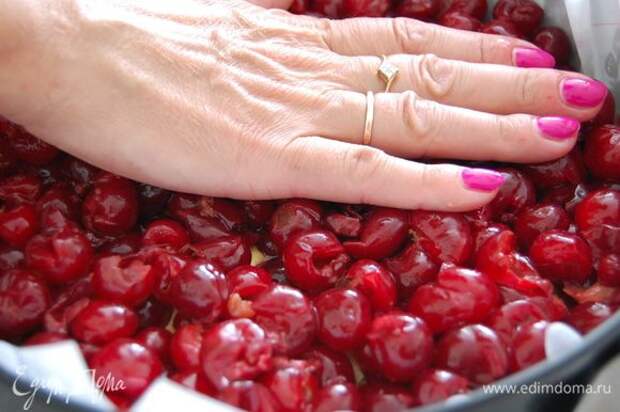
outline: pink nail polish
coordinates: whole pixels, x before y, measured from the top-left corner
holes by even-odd
[[[560,116],[551,116],[547,117],[541,117],[537,119],[537,125],[544,137],[546,137],[555,140],[563,140],[575,137],[580,128],[580,123],[576,120],[568,117]]]
[[[602,103],[606,97],[608,90],[605,84],[597,80],[581,78],[570,78],[562,81],[561,88],[562,95],[566,103],[574,106],[587,108],[591,107],[595,107]]]
[[[553,68],[556,64],[555,58],[550,54],[544,50],[533,48],[514,48],[513,54],[514,64],[519,67],[526,68]]]
[[[473,190],[486,191],[494,191],[502,185],[505,179],[501,173],[486,169],[470,168],[465,168],[462,172],[462,178],[466,187]]]

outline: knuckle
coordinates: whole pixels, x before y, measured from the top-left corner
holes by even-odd
[[[399,111],[403,120],[406,135],[415,140],[415,154],[422,157],[426,155],[433,144],[434,137],[437,133],[437,126],[440,122],[439,120],[440,114],[437,105],[427,101],[423,101],[418,98],[415,93],[409,91],[402,93]]]
[[[521,121],[514,117],[510,116],[497,116],[496,118],[498,134],[502,146],[509,148],[522,148],[529,144],[529,139],[527,138],[527,134],[521,131],[523,125],[522,125]]]
[[[420,179],[421,183],[421,187],[428,188],[432,188],[436,187],[437,183],[442,180],[443,173],[442,169],[436,165],[422,164],[421,167]]]
[[[531,107],[536,105],[537,101],[537,91],[540,78],[536,70],[520,70],[518,76],[517,81],[516,81],[518,97],[522,106],[526,107]]]
[[[400,49],[407,52],[416,53],[422,46],[429,47],[434,43],[437,32],[437,29],[432,25],[401,17],[391,19],[392,29],[394,37],[398,43]]]
[[[451,63],[432,54],[428,54],[412,59],[411,75],[413,75],[412,84],[418,83],[429,97],[437,100],[441,100],[452,94],[458,79],[458,66]]]

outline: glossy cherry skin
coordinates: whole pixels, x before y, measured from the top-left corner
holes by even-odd
[[[285,412],[293,412],[309,410],[313,402],[319,391],[319,385],[316,367],[308,361],[300,360],[286,360],[263,378],[262,383],[268,388],[278,401],[280,408],[279,410]]]
[[[444,13],[449,13],[456,12],[460,13],[464,15],[470,15],[474,17],[479,20],[484,19],[487,12],[487,0],[452,0],[450,4]]]
[[[537,237],[530,248],[529,256],[542,276],[555,281],[559,280],[568,281],[583,282],[588,278],[592,271],[592,256],[590,248],[586,242],[577,235],[565,231],[557,230],[552,230],[543,233]]]
[[[118,338],[124,338],[133,336],[138,327],[138,318],[135,312],[125,306],[118,304],[110,303],[103,301],[92,301],[85,307],[74,317],[69,326],[71,336],[82,342],[97,345],[102,345],[112,341]]]
[[[412,243],[399,254],[384,260],[383,262],[385,266],[394,276],[397,283],[397,292],[400,299],[408,299],[415,290],[420,286],[431,281],[435,280],[439,269],[439,265],[429,258],[427,254],[416,245]]]
[[[616,305],[609,305],[605,303],[597,302],[588,302],[586,303],[582,303],[572,308],[567,318],[567,322],[576,328],[580,332],[583,334],[587,334],[593,329],[611,317],[615,312],[617,308]]]
[[[555,27],[543,27],[534,34],[533,43],[540,48],[553,55],[558,65],[563,65],[568,64],[571,53],[571,43],[566,33],[561,28]]]
[[[353,238],[359,236],[362,226],[362,219],[358,216],[354,216],[341,213],[331,213],[325,217],[325,222],[328,228],[334,233],[339,236]]]
[[[409,221],[417,243],[427,254],[439,264],[443,262],[452,263],[459,265],[468,261],[471,255],[473,247],[473,243],[470,226],[466,219],[461,214],[423,211],[414,211],[410,213]]]
[[[280,205],[271,216],[271,220],[269,224],[269,233],[271,239],[275,244],[281,251],[290,237],[307,230],[318,228],[320,224],[322,209],[319,203],[315,201],[303,199],[294,199],[286,202]]]
[[[11,134],[8,141],[13,151],[19,159],[34,165],[44,165],[50,162],[58,155],[59,151],[57,148],[43,141],[32,135],[20,127],[16,127],[14,133]]]
[[[314,399],[313,412],[327,412],[343,410],[357,411],[361,410],[362,404],[360,395],[356,386],[350,383],[336,383],[324,386]]]
[[[81,278],[66,287],[56,295],[54,301],[45,314],[43,323],[45,331],[67,334],[70,322],[90,303],[92,292],[92,286],[89,278]]]
[[[261,228],[267,225],[276,208],[276,202],[267,200],[261,201],[248,200],[243,202],[244,211],[249,225],[254,228]]]
[[[620,248],[620,191],[608,189],[601,189],[590,193],[575,207],[575,222],[579,230],[580,235],[590,244],[594,257],[598,257],[604,254],[617,252]]]
[[[376,317],[372,322],[366,338],[366,343],[372,362],[382,375],[390,381],[399,382],[406,382],[412,379],[421,370],[428,366],[432,358],[433,344],[432,335],[430,330],[421,318],[404,314],[392,313]]]
[[[117,236],[128,232],[135,225],[138,215],[138,199],[134,183],[126,179],[111,175],[101,175],[95,182],[91,191],[85,199],[82,206],[82,217],[84,226],[90,230],[102,235]]]
[[[370,301],[362,294],[352,289],[335,288],[326,291],[319,295],[315,301],[318,323],[318,336],[322,343],[335,350],[342,351],[350,350],[361,345],[372,318],[372,310]]]
[[[345,282],[348,287],[358,290],[370,300],[372,306],[375,311],[386,311],[390,309],[395,305],[397,297],[397,291],[396,282],[393,275],[380,264],[378,262],[368,259],[361,259],[352,264],[348,270],[345,277]]]
[[[230,233],[222,223],[218,219],[210,217],[203,217],[195,210],[180,210],[174,213],[177,215],[175,217],[183,223],[187,230],[193,242],[210,241],[219,239],[230,235]]]
[[[71,339],[66,334],[55,332],[38,332],[30,337],[25,341],[23,342],[23,346],[28,346],[41,345],[53,343]]]
[[[93,275],[92,279],[93,289],[96,295],[102,299],[121,303],[131,307],[137,306],[143,303],[149,298],[155,287],[159,277],[159,274],[154,266],[144,262],[143,259],[136,256],[126,256],[113,255],[97,260],[93,268]]]
[[[542,163],[526,165],[521,168],[532,183],[540,190],[547,191],[558,186],[569,186],[573,187],[586,181],[586,170],[580,150],[574,149],[566,155],[561,158]]]
[[[342,0],[342,17],[380,17],[385,15],[390,6],[390,0]]]
[[[45,312],[51,304],[51,299],[49,291],[44,282],[39,278],[28,272],[19,270],[12,270],[14,271],[4,272],[0,275],[0,338],[5,339],[9,337],[19,336],[30,331],[41,324]]]
[[[487,204],[493,218],[499,222],[509,224],[513,222],[517,214],[526,207],[534,204],[535,200],[535,193],[533,184],[524,174],[514,169],[499,169],[505,179],[498,193],[491,203]]]
[[[139,184],[137,191],[138,192],[139,206],[139,214],[142,219],[149,219],[163,214],[171,194],[169,191],[156,186],[145,184]]]
[[[279,408],[278,402],[268,389],[263,384],[253,381],[248,380],[244,381],[234,381],[218,394],[218,399],[236,407],[240,408],[245,411],[254,412],[277,412]]]
[[[507,20],[502,20],[494,19],[484,23],[483,23],[479,31],[486,34],[491,34],[504,36],[518,38],[521,34],[519,30],[515,24]]]
[[[99,169],[81,160],[71,156],[67,156],[63,161],[61,170],[63,171],[69,184],[81,198],[91,187],[97,176],[100,172]]]
[[[605,125],[608,125],[616,123],[616,105],[614,95],[610,92],[609,92],[600,110],[593,120],[586,122],[582,128],[586,130]]]
[[[473,270],[448,265],[444,265],[439,272],[436,281],[419,287],[414,293],[408,305],[408,310],[415,315],[422,318],[433,332],[443,332],[463,324],[480,322],[487,316],[490,311],[499,305],[499,291],[491,278],[486,274]]]
[[[169,348],[172,335],[169,331],[161,327],[150,327],[143,329],[135,336],[135,340],[142,345],[146,347],[159,356],[161,361],[165,364],[169,364],[169,355],[170,351]]]
[[[545,359],[545,334],[550,322],[543,320],[526,324],[521,326],[515,333],[512,340],[513,370],[521,370],[536,363]]]
[[[202,372],[209,382],[218,389],[222,390],[232,382],[240,380],[250,380],[271,369],[272,365],[272,345],[264,331],[260,326],[248,319],[238,319],[222,322],[215,326],[204,334],[199,358]]]
[[[228,199],[210,197],[206,196],[199,197],[198,206],[199,214],[204,217],[217,219],[230,231],[238,231],[245,225],[246,221],[242,205],[236,201]]]
[[[500,0],[496,5],[493,11],[493,15],[495,19],[507,20],[514,24],[521,33],[526,35],[532,33],[540,24],[544,16],[544,10],[532,0]]]
[[[503,344],[495,332],[487,327],[479,324],[473,324],[449,332],[442,336],[437,345],[435,355],[435,365],[440,368],[452,371],[464,377],[475,384],[486,384],[506,375],[509,369],[509,359]]]
[[[522,299],[506,303],[493,313],[489,317],[484,323],[495,331],[508,349],[511,345],[513,336],[519,327],[525,324],[547,319],[545,312],[536,304],[529,300]]]
[[[610,254],[604,256],[600,259],[597,274],[597,279],[602,285],[614,287],[620,287],[620,255],[616,254]]]
[[[307,292],[319,292],[335,284],[344,273],[349,258],[340,242],[333,233],[323,230],[313,230],[308,232],[300,233],[289,240],[283,251],[283,262],[288,278],[292,284]]]
[[[190,262],[171,280],[168,294],[172,304],[182,316],[199,320],[207,323],[216,320],[224,311],[229,292],[225,276],[220,270],[204,259],[197,259]]]
[[[370,215],[365,222],[358,240],[347,241],[343,244],[347,252],[357,258],[367,258],[377,260],[390,256],[398,250],[406,240],[408,231],[408,219],[407,212],[398,209],[380,208],[376,208]]]
[[[256,297],[252,304],[253,320],[264,329],[267,335],[274,344],[275,353],[292,356],[300,353],[309,347],[314,339],[317,328],[315,317],[315,309],[311,301],[298,290],[287,286],[277,285]]]
[[[153,221],[148,225],[143,234],[142,239],[142,243],[147,246],[157,245],[171,248],[173,250],[178,250],[189,243],[189,235],[183,226],[174,220],[166,219],[162,219]]]
[[[242,298],[246,299],[254,297],[271,288],[273,281],[268,271],[263,268],[247,265],[241,265],[228,272],[227,277],[229,287],[231,295],[236,292]]]
[[[462,394],[468,392],[469,381],[465,378],[455,373],[446,370],[436,369],[428,369],[415,378],[412,388],[412,393],[414,397],[416,405],[426,405],[438,402],[457,394]]]
[[[162,252],[164,253],[156,253],[148,258],[148,263],[154,267],[159,278],[153,292],[154,296],[160,301],[167,304],[171,304],[171,292],[172,280],[177,277],[182,270],[187,265],[188,261],[185,259],[173,254]]]
[[[103,347],[100,351],[93,355],[89,363],[94,372],[95,379],[110,382],[112,378],[117,383],[122,381],[125,385],[117,385],[110,388],[115,395],[126,397],[130,399],[135,399],[140,396],[153,380],[163,372],[163,366],[157,355],[147,348],[133,340],[125,339],[118,339]]]
[[[36,202],[40,195],[42,190],[41,180],[37,176],[17,174],[3,179],[0,183],[0,200],[2,200],[4,205],[11,208],[23,204],[32,204]]]
[[[75,221],[79,221],[79,215],[80,211],[79,198],[76,193],[63,183],[57,183],[44,193],[38,200],[36,206],[37,211],[40,217],[41,226],[46,227],[47,223],[50,219],[49,215],[58,210],[62,215],[71,220]]]
[[[19,249],[6,246],[0,246],[0,272],[3,273],[10,270],[15,269],[21,266],[25,260],[24,256],[23,251]]]
[[[555,229],[562,230],[567,230],[570,225],[570,218],[566,212],[562,207],[555,205],[538,205],[527,208],[518,214],[514,226],[514,231],[520,246],[524,250],[529,250],[529,248],[536,238],[543,232]]]
[[[250,263],[251,259],[251,251],[249,246],[242,236],[232,235],[209,241],[205,241],[192,245],[192,249],[196,255],[208,261],[225,271],[228,271],[240,265],[246,265]]]
[[[317,362],[320,366],[320,384],[324,386],[338,382],[343,383],[351,383],[355,382],[353,369],[350,361],[346,355],[340,352],[335,351],[325,346],[319,346],[307,351],[303,355],[304,359]]]
[[[191,323],[178,327],[170,341],[170,359],[177,370],[184,371],[196,370],[200,365],[199,357],[203,339],[204,329],[200,324]]]
[[[471,261],[475,262],[477,258],[479,252],[485,242],[491,238],[505,230],[509,230],[508,226],[500,223],[491,223],[487,226],[483,226],[472,231],[472,236],[474,244],[474,248]]]
[[[589,170],[593,176],[599,179],[612,181],[616,181],[620,180],[620,127],[612,125],[605,125],[594,129],[587,135],[584,153],[584,160]]]
[[[38,230],[38,221],[35,208],[31,205],[22,205],[7,211],[0,211],[0,239],[12,246],[19,247],[23,247],[28,241]]]
[[[481,27],[482,23],[477,19],[475,17],[457,12],[450,12],[442,15],[439,20],[438,23],[443,26],[452,28],[457,29],[475,32],[479,31]]]
[[[142,328],[154,326],[166,327],[170,323],[173,313],[173,309],[169,306],[155,299],[149,299],[140,307],[135,309],[139,319],[139,327]]]
[[[400,16],[412,18],[420,20],[429,21],[435,18],[439,12],[440,4],[440,0],[401,0],[396,7],[396,14]]]
[[[400,412],[414,406],[414,401],[413,397],[408,389],[400,386],[384,383],[380,384],[373,383],[362,386],[361,393],[364,407],[363,410],[370,412]]]

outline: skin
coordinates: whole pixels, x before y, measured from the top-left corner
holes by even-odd
[[[353,19],[330,21],[262,7],[288,7],[289,0],[254,0],[254,4],[240,0],[0,0],[0,113],[45,140],[100,167],[137,180],[175,190],[244,199],[303,197],[353,203],[361,202],[396,207],[459,211],[477,208],[491,200],[497,191],[468,190],[461,177],[461,167],[447,164],[424,165],[411,160],[419,157],[534,162],[561,157],[573,147],[577,136],[560,141],[543,138],[536,126],[536,116],[563,115],[584,121],[593,117],[599,108],[574,108],[564,103],[559,89],[562,79],[581,75],[548,69],[521,69],[513,66],[513,48],[533,45],[519,40],[452,30],[407,19]],[[401,70],[391,93],[380,93],[385,87],[375,74],[383,53]],[[375,118],[371,147],[362,145],[367,90],[375,91]]]

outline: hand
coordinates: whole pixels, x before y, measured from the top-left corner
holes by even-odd
[[[578,131],[578,122],[594,117],[605,97],[606,88],[582,75],[542,68],[524,69],[513,66],[551,66],[549,58],[524,41],[447,29],[407,19],[354,19],[331,21],[270,10],[242,1],[189,0],[165,1],[139,0],[27,0],[8,6],[25,22],[14,30],[14,47],[0,48],[5,64],[0,65],[0,112],[46,140],[98,166],[135,179],[175,190],[238,198],[278,198],[299,196],[345,202],[454,211],[472,209],[491,201],[502,179],[499,174],[444,164],[426,165],[403,159],[424,157],[519,162],[538,162],[560,157],[573,147]],[[361,145],[366,111],[366,91],[382,92],[384,85],[375,75],[383,54],[401,70],[391,93],[376,93],[372,147]],[[272,6],[278,2],[254,0]]]

